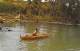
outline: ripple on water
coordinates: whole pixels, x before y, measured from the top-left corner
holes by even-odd
[[[30,41],[24,42],[25,41],[20,41],[19,37],[20,39],[19,35],[20,37],[20,34],[24,34],[24,32],[25,34],[24,29],[23,27],[17,27],[13,28],[15,27],[9,28],[13,30],[14,31],[8,32],[9,31],[3,32],[5,31],[2,32],[1,30],[0,35],[0,51],[80,51],[80,48],[76,48],[78,47],[75,48],[73,48],[69,49],[71,48],[67,49],[62,49],[65,48],[66,47],[67,46],[70,44],[71,44],[75,47],[76,44],[77,46],[77,44],[80,45],[80,44],[76,43],[80,40],[73,40],[77,38],[78,37],[68,35],[71,34],[73,35],[73,33],[77,36],[79,35],[75,34],[77,31],[71,30],[74,28],[69,28],[68,26],[67,31],[65,25],[64,27],[58,26],[60,27],[56,26],[58,27],[54,26],[50,27],[46,25],[46,27],[43,25],[44,26],[40,27],[40,31],[49,32],[51,33],[49,34],[53,34],[53,35],[49,37],[52,37],[47,40],[39,40],[28,42]],[[64,40],[67,44],[68,43],[68,45],[66,45],[65,46],[64,48],[64,42]],[[32,29],[29,30],[30,29],[26,28],[25,29],[28,29],[30,32]],[[33,27],[31,24],[30,27]],[[61,48],[60,45],[63,45]],[[70,38],[73,37],[72,39]],[[76,29],[75,27],[74,29]],[[65,32],[64,30],[65,28]],[[59,49],[61,50],[58,50]]]

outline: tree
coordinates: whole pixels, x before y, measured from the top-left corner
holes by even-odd
[[[53,16],[55,15],[54,6],[55,6],[55,2],[53,0],[49,0],[49,5],[50,3],[49,7],[50,5],[50,15]]]
[[[71,17],[71,19],[70,19],[72,24],[78,24],[79,22],[80,11],[80,7],[79,4],[80,4],[78,0],[72,0],[65,3],[67,4],[64,4],[64,13],[67,15],[64,15],[68,17],[67,18]]]

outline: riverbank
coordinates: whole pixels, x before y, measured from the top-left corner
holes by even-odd
[[[23,20],[19,22],[24,23],[38,23],[36,24],[40,23],[44,24],[45,23],[54,24],[65,25],[70,25],[71,26],[76,25],[80,25],[80,24],[74,24],[61,22],[53,21],[55,22],[43,21],[37,21],[39,22],[33,21],[27,21]]]

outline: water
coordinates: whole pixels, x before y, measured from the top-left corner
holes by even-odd
[[[8,29],[6,29],[6,27],[3,27],[3,31],[0,31],[0,51],[80,51],[80,26],[71,26],[61,25],[47,24],[49,23],[45,24],[47,23],[43,24],[45,23],[36,25],[33,23],[26,23],[28,24],[24,24],[20,26],[18,25],[10,27],[7,27],[8,28],[12,30],[13,31],[8,31]],[[28,41],[21,41],[19,36],[21,35],[19,34],[31,33],[35,30],[35,26],[37,26],[40,32],[48,33],[49,37],[49,38],[42,40]]]

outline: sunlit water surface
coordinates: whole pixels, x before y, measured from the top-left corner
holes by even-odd
[[[3,27],[3,30],[0,31],[0,51],[80,51],[80,26],[73,26],[59,25],[49,24],[47,23],[43,24],[45,23],[36,25],[33,23],[26,23],[28,24],[24,24],[20,26],[21,25],[18,25],[10,27]],[[38,28],[40,32],[47,33],[49,36],[49,38],[40,40],[30,41],[21,41],[20,38],[20,34],[30,33],[34,32],[34,31],[36,27]],[[8,31],[8,29],[12,30],[13,31]]]

